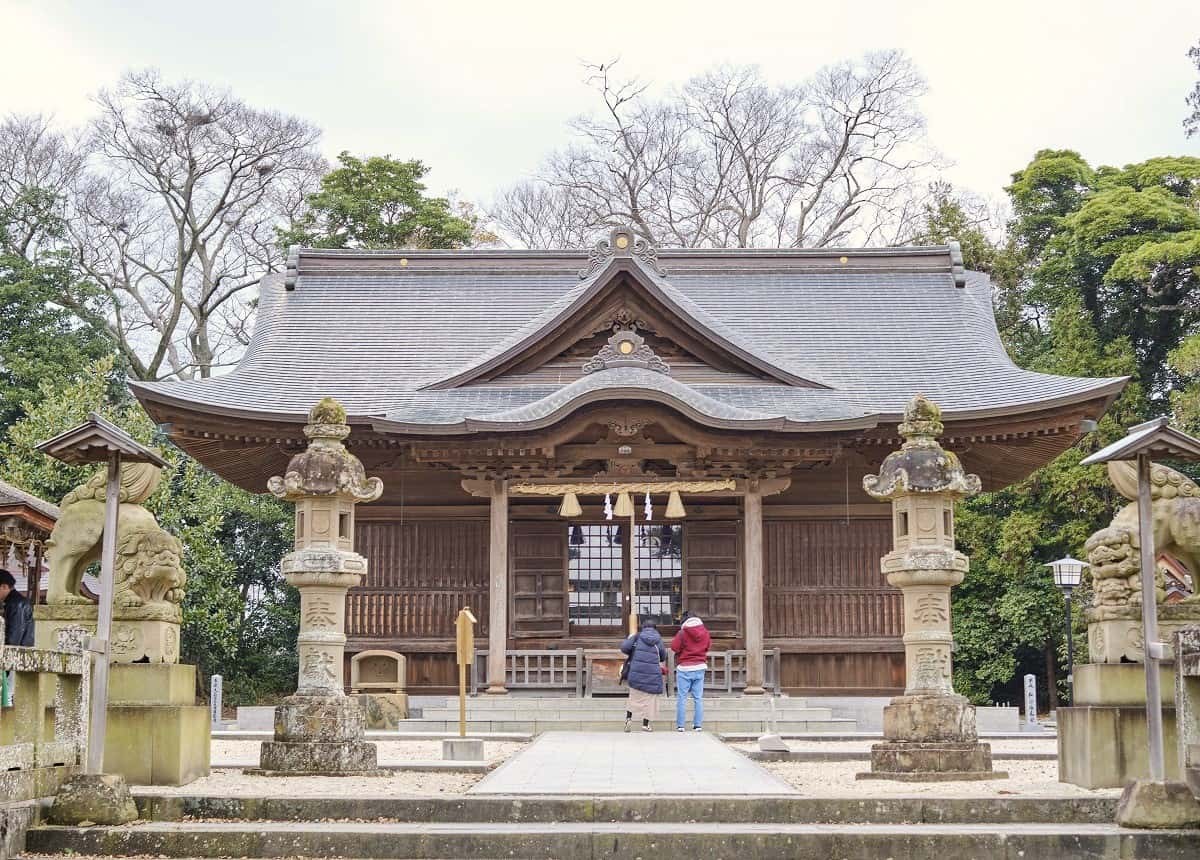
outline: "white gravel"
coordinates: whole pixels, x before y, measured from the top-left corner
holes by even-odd
[[[812,752],[825,751],[869,753],[872,744],[879,741],[869,739],[841,741],[795,739],[787,739],[786,742],[792,750],[800,752]],[[991,745],[992,755],[1009,753],[1057,753],[1057,742],[1055,738],[1008,739],[984,740]],[[757,742],[736,742],[729,745],[740,750],[758,750]]]
[[[403,741],[370,740],[377,746],[379,765],[399,765],[411,761],[442,761],[442,744],[441,740]],[[259,764],[261,742],[254,740],[212,740],[211,761],[214,768],[233,765],[255,767]],[[505,760],[526,744],[517,742],[484,742],[484,759],[491,763],[498,763]]]
[[[210,775],[183,786],[148,786],[144,791],[158,795],[198,795],[232,797],[309,797],[350,796],[363,798],[390,797],[412,795],[462,794],[482,778],[482,774],[431,772],[389,772],[386,776],[370,777],[282,777],[252,776],[236,770],[214,769]]]
[[[803,796],[842,798],[912,796],[981,798],[1005,796],[1048,797],[1119,796],[1121,789],[1090,790],[1058,781],[1057,761],[1002,761],[995,764],[996,769],[1010,774],[1007,779],[980,781],[916,783],[874,779],[856,780],[856,774],[870,768],[866,762],[847,761],[843,762],[758,762],[761,766],[788,782]]]

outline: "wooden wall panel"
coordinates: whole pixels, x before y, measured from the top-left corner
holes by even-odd
[[[891,549],[890,518],[823,519],[768,520],[764,523],[765,635],[770,638],[888,638],[902,635],[900,591],[887,584],[879,570],[880,558]]]
[[[698,614],[713,634],[737,635],[740,631],[739,549],[741,542],[741,530],[737,522],[703,521],[691,521],[684,526],[684,608]]]
[[[795,694],[826,695],[893,695],[902,692],[905,684],[904,653],[855,652],[851,653],[784,653],[781,661],[782,687]]]
[[[478,620],[477,635],[486,635],[488,619],[488,524],[482,520],[436,520],[378,521],[366,520],[356,523],[356,551],[368,559],[368,571],[362,586],[351,589],[347,598],[347,636],[405,638],[454,637],[454,620],[461,607],[469,605]]]
[[[560,521],[541,522],[513,521],[510,525],[510,629],[512,637],[531,637],[551,635],[566,636],[568,620],[567,603],[567,526]]]

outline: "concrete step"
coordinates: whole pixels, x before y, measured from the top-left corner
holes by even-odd
[[[342,794],[319,797],[178,795],[173,788],[139,787],[132,790],[142,819],[158,821],[204,820],[251,821],[388,820],[406,822],[610,822],[627,821],[743,823],[985,823],[1024,823],[1102,824],[1114,821],[1118,799],[1113,796],[953,798],[912,795],[864,798],[832,798],[785,795],[747,797],[742,795],[674,796],[467,795],[393,796]]]
[[[1159,860],[1194,860],[1200,850],[1200,833],[1193,831],[1122,831],[1114,824],[851,824],[664,822],[429,823],[425,822],[157,822],[112,828],[39,827],[28,834],[28,851],[56,854],[150,855],[164,857],[214,856],[266,857],[449,858],[455,857],[654,858],[740,857],[757,859],[817,860],[896,857],[1047,858],[1155,857]]]
[[[554,720],[601,721],[617,718],[625,713],[626,706],[623,702],[619,707],[595,709],[559,709],[549,706],[542,709],[511,709],[503,707],[476,707],[467,709],[467,719],[476,721],[507,722],[526,720]],[[769,717],[769,712],[761,708],[710,708],[705,705],[705,719],[725,721],[761,721]],[[795,708],[776,712],[780,721],[832,720],[832,711],[822,708]],[[421,720],[456,720],[460,717],[458,708],[427,708],[422,710]],[[676,706],[672,701],[660,703],[660,714],[665,707],[673,714]],[[692,707],[687,705],[687,713],[692,714]]]
[[[526,719],[510,721],[467,720],[466,731],[472,735],[479,732],[506,733],[540,733],[550,731],[622,731],[624,721],[622,712],[613,714],[606,719],[589,720],[567,719]],[[777,723],[779,731],[795,734],[835,732],[853,730],[855,721],[834,719],[793,720],[780,718]],[[764,720],[728,720],[721,718],[711,718],[706,714],[704,729],[713,733],[736,733],[752,735],[756,738],[764,731]],[[457,732],[459,723],[456,716],[453,720],[411,719],[400,722],[396,731],[403,733],[411,731],[428,732]],[[674,715],[660,710],[660,719],[652,724],[656,730],[674,730]]]

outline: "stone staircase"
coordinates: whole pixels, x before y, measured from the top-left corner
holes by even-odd
[[[658,860],[735,857],[747,860],[832,860],[836,858],[948,858],[1056,860],[1138,857],[1178,860],[1200,856],[1200,834],[1195,831],[1121,831],[1112,823],[1116,798],[1026,798],[962,799],[906,797],[847,799],[789,796],[749,797],[360,797],[181,797],[143,792],[136,796],[143,821],[120,827],[36,827],[29,832],[27,850],[41,854],[180,857],[531,858],[654,858]]]
[[[626,701],[624,697],[509,696],[491,697],[481,695],[469,698],[467,704],[467,733],[540,733],[550,731],[619,731],[623,730]],[[771,704],[767,696],[722,696],[705,698],[704,729],[714,733],[736,733],[761,734],[766,730]],[[829,708],[809,707],[803,698],[775,697],[774,702],[778,732],[789,734],[853,732],[856,727],[854,719],[834,718]],[[458,730],[459,711],[457,698],[426,700],[420,708],[420,715],[400,722],[399,732],[449,732]],[[653,725],[655,730],[665,731],[674,730],[675,698],[664,698],[660,701],[659,718]]]

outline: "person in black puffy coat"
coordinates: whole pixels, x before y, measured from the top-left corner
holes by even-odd
[[[659,696],[664,692],[664,665],[667,659],[666,649],[653,621],[647,620],[642,623],[640,631],[624,640],[619,649],[628,656],[628,669],[627,680],[630,687],[624,730],[630,732],[634,715],[640,716],[642,720],[642,731],[652,731],[650,723],[657,718]]]

